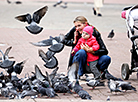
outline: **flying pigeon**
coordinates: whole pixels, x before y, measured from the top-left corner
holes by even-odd
[[[48,52],[46,55],[44,51],[40,49],[41,50],[38,50],[39,55],[45,63],[44,66],[47,68],[52,69],[56,67],[57,67],[58,63],[58,62],[55,56],[54,55],[50,56],[48,54]],[[49,56],[49,58],[47,57]]]
[[[71,66],[67,73],[67,75],[69,79],[70,83],[71,83],[75,80],[77,79],[78,70],[79,68],[79,64],[76,62],[74,62]]]
[[[46,78],[47,77],[43,75],[40,69],[36,64],[35,67],[35,72],[36,78],[40,80],[40,81],[44,81]]]
[[[29,32],[33,34],[37,34],[41,32],[43,29],[44,28],[37,25],[39,24],[41,19],[46,13],[48,9],[48,6],[45,6],[40,9],[33,13],[33,17],[30,17],[32,16],[28,13],[24,15],[20,15],[14,18],[22,22],[26,22],[30,25],[28,26],[26,26],[26,28]]]
[[[11,61],[9,60],[9,56],[8,55],[12,47],[11,46],[7,48],[4,54],[2,50],[0,50],[1,54],[2,52],[2,58],[1,56],[2,62],[0,62],[0,67],[6,69],[12,67],[14,65],[15,61]]]
[[[64,38],[64,35],[63,34],[59,34],[59,36],[54,37],[50,36],[50,38],[45,40],[40,41],[36,43],[30,42],[32,45],[41,47],[41,46],[45,47],[43,46],[50,46],[50,48],[47,48],[51,51],[57,53],[63,50],[64,46],[64,44],[60,42],[63,42]]]
[[[111,31],[108,36],[108,38],[113,38],[115,34],[114,35],[114,30],[111,30]]]

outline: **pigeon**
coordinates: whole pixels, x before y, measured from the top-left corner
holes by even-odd
[[[108,96],[106,100],[106,101],[110,101],[110,96]]]
[[[36,64],[35,67],[35,72],[36,78],[40,80],[41,81],[42,81],[46,80],[46,76],[43,75],[40,69]]]
[[[23,98],[27,96],[34,96],[39,94],[37,91],[32,89],[33,90],[26,90],[22,91],[21,96],[21,98]]]
[[[79,91],[84,89],[83,88],[81,85],[80,85],[78,80],[74,81],[73,80],[73,84],[75,82],[75,85],[72,86],[73,91],[78,94]]]
[[[78,93],[79,97],[81,97],[81,99],[93,100],[90,98],[93,96],[90,96],[88,92],[84,90],[80,90]]]
[[[114,76],[109,73],[107,69],[104,70],[105,76],[105,78],[109,80],[111,79],[114,80],[118,80],[122,81],[122,79],[114,77]]]
[[[63,42],[65,38],[64,39],[64,34],[59,34],[59,36],[54,37],[50,36],[50,38],[45,40],[40,41],[36,43],[31,42],[29,43],[35,46],[41,47],[41,46],[45,47],[43,46],[50,46],[50,48],[47,48],[51,51],[57,53],[62,51],[64,47],[64,44],[61,42]]]
[[[107,38],[113,38],[114,36],[114,30],[111,30],[111,31],[108,36]]]
[[[117,86],[121,87],[121,89],[126,91],[129,90],[137,91],[135,87],[131,85],[131,83],[130,82],[120,81],[115,81],[120,84]]]
[[[78,62],[74,62],[71,66],[67,73],[67,75],[69,79],[70,83],[72,83],[76,78],[77,80],[77,77],[79,66]]]
[[[103,82],[99,80],[97,80],[93,79],[95,80],[90,80],[90,81],[86,83],[89,87],[93,87],[91,88],[93,89],[98,86],[105,86],[104,81]]]
[[[7,0],[8,5],[9,4],[13,3],[18,4],[22,4],[22,2],[20,1],[11,2],[10,0]]]
[[[58,63],[58,62],[55,56],[53,55],[48,58],[49,54],[48,56],[48,52],[46,55],[45,52],[43,50],[39,49],[38,51],[39,55],[45,63],[44,66],[47,68],[52,69],[56,67],[57,67]]]
[[[55,7],[56,7],[56,6],[61,4],[62,2],[62,0],[60,0],[55,4],[52,6]]]
[[[66,7],[67,9],[67,2],[63,2],[65,3],[59,7],[61,7],[65,9]]]
[[[51,98],[57,96],[58,96],[55,92],[53,88],[51,87],[50,87],[49,83],[45,86],[48,86],[46,88],[40,85],[38,85],[38,89],[37,89],[39,93],[43,96],[44,95],[46,95]]]
[[[108,80],[107,84],[108,82],[108,88],[109,88],[111,93],[114,92],[123,92],[123,91],[119,89],[119,83],[115,82],[115,81],[111,79],[109,80]]]
[[[2,58],[1,56],[2,62],[0,62],[0,67],[5,69],[10,68],[14,65],[15,61],[11,61],[9,60],[9,56],[8,55],[12,47],[13,46],[11,46],[7,48],[4,54],[2,50],[0,50],[1,54],[2,52]]]
[[[63,84],[59,82],[58,82],[54,84],[54,90],[59,93],[65,93],[63,94],[68,93],[72,94],[72,93],[67,85]]]
[[[21,73],[25,63],[26,63],[27,59],[23,61],[15,64],[13,67],[8,69],[7,71],[9,74],[13,72],[17,73],[15,74],[20,74]]]
[[[15,19],[16,19],[22,22],[26,22],[30,25],[25,27],[27,28],[26,29],[32,34],[39,34],[43,29],[44,28],[37,25],[41,22],[40,21],[42,18],[46,13],[48,9],[48,6],[46,6],[42,7],[42,8],[38,10],[33,13],[33,17],[30,17],[32,16],[28,13],[24,15],[20,15],[15,17]]]

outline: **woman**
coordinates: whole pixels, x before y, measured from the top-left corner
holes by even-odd
[[[86,65],[86,60],[87,56],[86,51],[93,53],[94,55],[98,55],[100,57],[98,61],[97,68],[98,66],[99,71],[104,71],[104,69],[107,69],[109,64],[110,64],[111,59],[108,55],[107,57],[108,51],[109,50],[107,50],[105,45],[102,39],[101,38],[100,34],[94,26],[93,30],[93,34],[91,35],[95,36],[97,41],[100,46],[100,49],[98,51],[94,51],[89,48],[89,47],[84,45],[75,55],[74,57],[70,55],[69,66],[73,65],[71,64],[76,61],[79,62],[79,66],[78,75],[81,76],[85,73],[86,73],[83,67]],[[83,31],[83,28],[89,25],[90,25],[87,20],[84,16],[79,16],[77,17],[76,17],[73,23],[74,23],[75,27],[74,27],[65,35],[65,39],[63,43],[68,46],[72,46],[72,50],[77,43],[79,38],[80,40],[81,36],[81,35]]]

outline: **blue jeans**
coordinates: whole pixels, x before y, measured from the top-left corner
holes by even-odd
[[[108,68],[109,65],[111,61],[111,58],[107,55],[103,55],[99,58],[97,66],[100,71],[103,71]]]
[[[86,51],[82,49],[78,50],[80,51],[77,51],[73,58],[73,62],[79,62],[79,66],[78,75],[81,76],[83,75],[83,66],[85,66],[87,57]]]
[[[78,51],[77,51],[73,58],[73,62],[79,62],[79,66],[78,75],[81,76],[85,73],[84,72],[83,69],[86,64],[87,55],[85,50],[81,49]],[[109,56],[105,55],[104,55],[99,58],[97,66],[100,71],[104,71],[102,70],[107,69],[111,61],[111,58]]]

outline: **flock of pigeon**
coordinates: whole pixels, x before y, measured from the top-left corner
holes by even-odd
[[[61,34],[58,36],[54,37],[50,36],[50,38],[36,43],[30,42],[32,45],[41,47],[42,46],[50,46],[47,52],[45,53],[42,49],[38,50],[39,58],[40,56],[45,63],[44,66],[49,69],[54,70],[50,73],[49,74],[46,70],[45,72],[45,76],[44,73],[43,75],[38,65],[34,65],[35,71],[36,72],[32,72],[32,76],[27,73],[26,73],[24,78],[18,78],[17,75],[21,73],[25,63],[27,59],[18,63],[15,64],[15,61],[9,60],[14,57],[9,57],[9,53],[12,47],[7,48],[5,52],[4,53],[1,49],[0,52],[2,53],[2,57],[0,59],[1,60],[0,64],[0,68],[1,68],[7,72],[6,76],[2,71],[0,74],[0,88],[1,96],[6,97],[10,99],[22,99],[26,97],[26,96],[30,96],[31,98],[35,98],[45,96],[52,98],[58,96],[57,92],[58,93],[63,93],[63,94],[67,93],[72,94],[75,92],[82,99],[86,99],[91,100],[92,96],[86,91],[83,88],[80,84],[78,79],[77,78],[77,74],[79,66],[77,62],[72,64],[67,73],[67,75],[63,74],[59,74],[58,71],[59,67],[58,66],[58,61],[56,57],[54,55],[57,53],[61,52],[64,48],[64,44],[62,44],[65,35]],[[30,25],[25,27],[29,32],[33,34],[37,34],[41,32],[43,28],[38,26],[39,23],[41,19],[45,14],[48,9],[48,7],[46,6],[42,8],[33,13],[33,17],[32,18],[30,14],[22,15],[15,17],[18,21],[26,22]],[[128,90],[132,90],[136,91],[136,87],[132,86],[130,82],[126,82],[122,80],[119,78],[117,78],[112,75],[106,70],[104,71],[105,77],[108,81],[108,86],[110,90],[110,92],[124,92]],[[94,90],[95,88],[96,87],[105,86],[105,81],[92,79],[88,79],[90,80],[87,80],[86,84]]]

